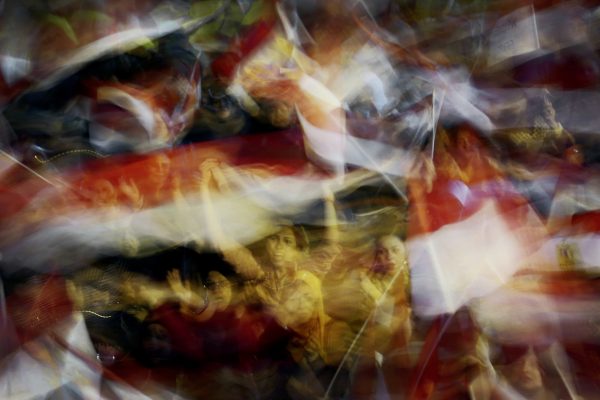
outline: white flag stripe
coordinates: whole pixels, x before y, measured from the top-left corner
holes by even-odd
[[[412,274],[413,307],[416,313],[427,317],[455,311],[471,300],[485,295],[505,284],[508,280],[519,268],[526,255],[526,249],[517,239],[492,200],[488,200],[474,215],[462,221],[446,225],[435,232],[410,239],[407,243]]]

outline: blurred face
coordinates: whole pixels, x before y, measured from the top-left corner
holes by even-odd
[[[310,286],[304,283],[294,286],[294,288],[288,296],[284,304],[284,310],[289,320],[289,325],[296,326],[307,322],[312,319],[315,315],[317,308],[319,294],[314,292]]]
[[[209,292],[209,301],[215,304],[217,310],[222,311],[228,307],[232,298],[232,286],[228,279],[220,273],[212,270],[208,275],[207,287]]]
[[[170,159],[166,155],[162,154],[155,157],[152,161],[148,169],[148,173],[152,178],[155,183],[160,185],[164,183],[168,176],[170,169]]]
[[[381,272],[390,272],[395,271],[402,266],[406,258],[406,253],[404,245],[400,239],[394,236],[384,236],[377,240],[375,258],[375,269]]]
[[[96,203],[102,206],[113,205],[116,201],[116,194],[115,190],[113,186],[109,181],[105,180],[100,180],[94,184],[95,197]]]
[[[269,260],[276,268],[284,268],[292,266],[297,259],[298,253],[296,238],[291,228],[285,228],[273,235],[266,240],[266,249]]]
[[[474,134],[468,130],[464,129],[460,129],[457,136],[457,146],[460,152],[469,154],[474,152],[478,152],[482,148],[482,144],[479,138]]]
[[[542,388],[543,384],[542,378],[537,358],[533,351],[529,350],[526,355],[522,357],[508,367],[507,376],[510,382],[519,390],[523,392],[530,392]]]

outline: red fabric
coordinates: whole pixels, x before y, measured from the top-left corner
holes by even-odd
[[[12,294],[7,297],[7,312],[13,321],[18,336],[21,343],[29,341],[49,331],[54,326],[70,316],[73,310],[73,306],[67,294],[65,283],[61,277],[55,276],[47,276],[40,282],[28,283],[19,288]]]
[[[596,233],[600,232],[600,210],[596,210],[585,213],[581,213],[574,215],[571,220],[571,225],[574,233],[578,233],[582,234],[587,233]]]
[[[275,20],[270,18],[267,20],[261,21],[252,26],[245,31],[239,34],[239,39],[235,41],[227,52],[218,57],[212,62],[211,69],[216,76],[226,81],[231,79],[238,65],[254,51],[263,45],[275,27]]]
[[[492,156],[482,139],[469,126],[462,126],[457,134],[450,134],[450,143],[441,146],[447,146],[434,156],[435,177],[430,188],[424,179],[414,179],[409,181],[409,217],[408,236],[412,237],[436,231],[446,225],[466,219],[478,211],[486,200],[494,200],[510,225],[517,226],[523,222],[528,210],[526,199],[519,194],[500,171],[490,161]]]
[[[459,398],[466,393],[468,385],[468,372],[466,368],[452,373],[444,372],[444,366],[450,365],[466,355],[473,354],[479,334],[479,330],[467,309],[462,309],[451,315],[443,315],[435,319],[429,329],[416,365],[412,373],[408,392],[410,400],[422,400],[432,398],[433,394],[438,393],[436,399],[442,398],[450,400]]]
[[[162,305],[155,309],[146,321],[148,324],[153,323],[159,324],[167,330],[173,350],[180,356],[195,361],[202,361],[205,357],[205,346],[203,332],[205,324],[195,321],[181,312],[177,303],[168,303]]]
[[[490,160],[492,156],[483,140],[468,126],[460,126],[457,132],[452,132],[441,140],[434,159],[435,177],[430,187],[424,179],[415,179],[409,182],[409,218],[408,235],[409,239],[435,232],[444,227],[464,220],[480,210],[485,202],[493,200],[506,223],[513,229],[527,226],[528,203],[512,186]],[[473,353],[478,335],[478,330],[467,311],[461,310],[451,316],[443,315],[434,320],[429,330],[412,378],[409,392],[411,399],[430,399],[435,390],[437,398],[446,398],[451,399],[462,398],[468,385],[469,371],[449,372],[460,358]],[[443,260],[439,266],[444,267]]]
[[[181,356],[189,360],[225,364],[232,366],[251,366],[253,361],[266,357],[275,359],[281,357],[281,350],[286,348],[287,343],[292,334],[280,326],[274,319],[263,313],[245,309],[241,315],[237,316],[234,311],[228,310],[217,312],[209,319],[205,321],[197,321],[181,312],[177,304],[164,304],[156,309],[148,319],[149,323],[153,322],[161,324],[169,333],[174,350]]]
[[[114,189],[117,203],[126,207],[128,199],[119,189],[119,184],[122,180],[134,183],[144,197],[144,209],[173,201],[173,190],[178,184],[184,195],[187,191],[197,190],[196,173],[203,160],[210,158],[217,159],[237,167],[258,166],[274,175],[293,175],[303,170],[309,163],[304,151],[301,132],[296,128],[284,131],[240,136],[207,142],[195,143],[147,155],[124,155],[91,161],[79,170],[64,172],[59,179],[68,183],[69,187],[55,187],[28,173],[17,177],[0,185],[0,204],[7,203],[13,206],[0,212],[2,220],[12,217],[26,206],[28,201],[44,191],[47,200],[38,206],[38,210],[43,210],[45,220],[60,215],[66,215],[80,208],[97,208],[97,193],[99,184],[108,182]],[[163,170],[162,186],[158,189],[154,172],[158,163],[167,163]]]

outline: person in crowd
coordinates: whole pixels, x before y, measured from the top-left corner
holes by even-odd
[[[542,360],[544,354],[548,355],[551,351],[550,347],[542,348],[536,348],[529,346],[506,345],[499,348],[499,353],[495,360],[494,365],[498,373],[498,378],[491,394],[491,400],[500,400],[518,398],[523,398],[535,400],[541,399],[548,400],[564,398],[570,398],[565,386],[558,377],[556,373],[552,375],[550,369],[544,368]]]
[[[285,289],[282,297],[284,301],[279,310],[278,320],[282,321],[285,328],[293,332],[294,337],[287,348],[297,366],[293,372],[287,384],[287,391],[293,399],[302,399],[319,398],[323,396],[328,382],[324,381],[323,373],[325,365],[324,332],[325,326],[328,319],[324,311],[321,285],[321,281],[309,272],[302,271],[298,275],[296,281]]]
[[[410,294],[408,261],[405,246],[401,239],[393,235],[382,235],[376,239],[373,257],[369,267],[355,269],[343,274],[330,275],[327,281],[325,308],[328,315],[331,319],[327,324],[326,351],[328,365],[338,369],[336,379],[347,380],[350,369],[355,370],[353,389],[354,394],[359,396],[372,394],[378,371],[393,351],[400,351],[406,347],[412,334],[411,312],[409,298]],[[396,365],[400,361],[396,360],[389,365]]]
[[[493,373],[493,368],[489,358],[488,343],[480,328],[467,307],[462,307],[455,312],[438,316],[431,322],[416,363],[412,369],[409,383],[404,389],[404,393],[408,398],[431,399],[456,399],[489,398],[489,382]]]
[[[284,225],[276,232],[264,240],[263,250],[256,256],[247,248],[237,243],[231,238],[225,235],[216,219],[214,208],[210,194],[211,180],[222,191],[229,191],[228,183],[221,166],[209,159],[201,165],[200,185],[205,213],[205,218],[212,243],[225,259],[235,267],[238,273],[250,281],[255,281],[255,297],[262,303],[275,307],[282,303],[285,288],[295,282],[300,271],[304,271],[312,274],[316,277],[322,277],[328,270],[339,252],[337,245],[338,235],[333,195],[328,190],[325,199],[326,226],[325,245],[313,251],[308,251],[308,240],[303,230],[297,226]]]
[[[178,270],[171,270],[166,277],[173,294],[172,300],[164,303],[150,313],[145,322],[148,327],[148,353],[153,355],[155,364],[175,363],[181,367],[178,379],[178,390],[195,398],[273,398],[285,393],[284,384],[287,371],[293,367],[293,361],[288,353],[288,344],[295,333],[281,326],[278,320],[259,307],[246,304],[243,287],[246,283],[235,270],[218,254],[202,254],[202,263],[197,271],[198,280],[184,279]]]

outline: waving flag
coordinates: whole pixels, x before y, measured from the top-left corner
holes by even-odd
[[[435,175],[430,188],[423,178],[414,180],[409,184],[411,203],[408,244],[412,274],[413,304],[416,313],[425,316],[433,316],[456,311],[471,300],[485,295],[505,284],[513,274],[527,265],[527,258],[533,253],[534,247],[543,236],[544,227],[531,208],[494,167],[490,160],[491,156],[481,140],[470,130],[461,128],[454,138],[444,134],[437,135],[438,149],[434,157]]]

